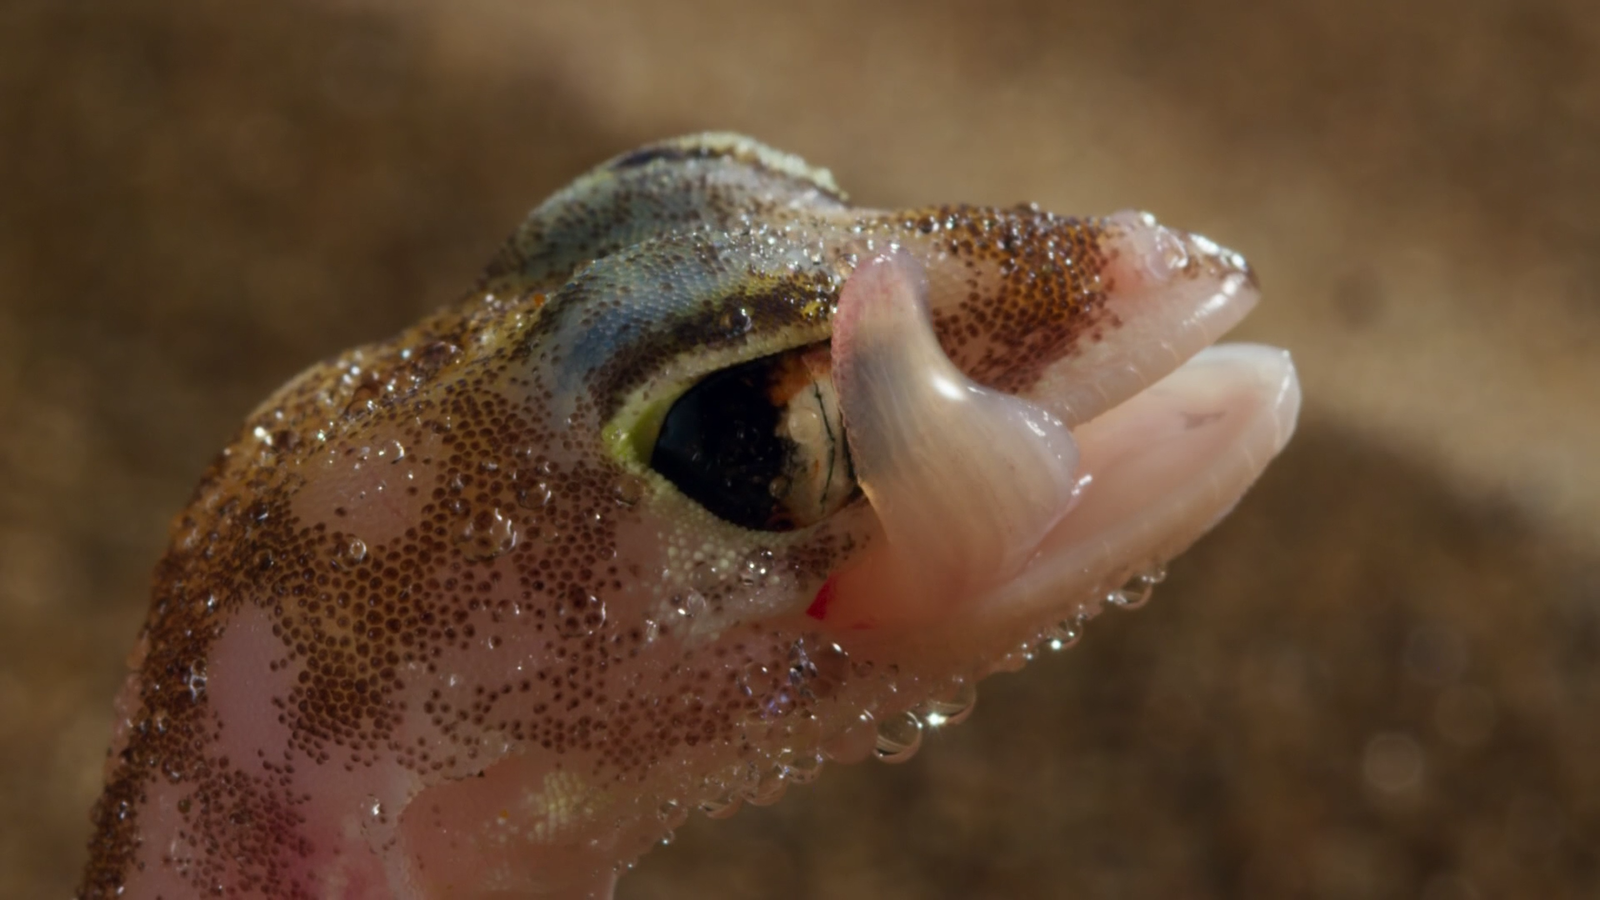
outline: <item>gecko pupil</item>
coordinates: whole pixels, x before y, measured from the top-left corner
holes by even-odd
[[[828,348],[824,343],[736,365],[705,376],[674,402],[665,416],[651,455],[651,466],[687,496],[727,522],[754,530],[787,531],[821,520],[857,493],[828,371]]]

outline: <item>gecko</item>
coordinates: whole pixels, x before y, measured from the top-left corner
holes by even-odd
[[[638,857],[697,810],[721,817],[815,779],[825,763],[908,758],[926,731],[967,717],[980,678],[1022,665],[1041,644],[1070,645],[1102,609],[1142,604],[1165,564],[1226,514],[1291,436],[1300,400],[1289,354],[1267,346],[1214,343],[1258,301],[1258,278],[1240,254],[1136,212],[1065,218],[1034,207],[943,205],[896,211],[854,207],[828,171],[739,135],[709,133],[653,143],[606,161],[532,210],[462,300],[395,336],[313,365],[265,399],[203,475],[153,575],[150,605],[121,690],[79,898],[606,898]]]

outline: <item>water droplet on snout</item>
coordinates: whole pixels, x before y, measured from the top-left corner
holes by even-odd
[[[911,712],[904,712],[890,716],[879,723],[876,734],[875,750],[878,760],[887,763],[900,763],[911,759],[919,748],[923,737],[923,722]]]
[[[481,512],[464,522],[457,531],[456,542],[468,558],[483,561],[491,560],[508,552],[517,545],[519,533],[515,523],[497,508]]]

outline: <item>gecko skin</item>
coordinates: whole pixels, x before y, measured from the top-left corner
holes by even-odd
[[[1300,395],[1286,353],[1265,347],[1209,345],[1256,302],[1256,279],[1237,254],[1134,213],[1074,220],[1036,209],[947,206],[891,212],[852,207],[825,171],[736,135],[708,134],[650,145],[607,162],[535,208],[463,301],[397,336],[314,366],[268,397],[204,475],[154,575],[150,610],[121,693],[81,898],[377,898],[610,897],[617,875],[696,807],[723,814],[813,778],[824,761],[908,756],[924,727],[964,717],[981,676],[1014,665],[1041,640],[1069,641],[1104,605],[1142,600],[1153,568],[1184,549],[1234,504],[1291,433]]]

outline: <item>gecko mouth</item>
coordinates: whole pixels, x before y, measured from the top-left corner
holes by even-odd
[[[1004,635],[1094,613],[1110,589],[1180,553],[1228,512],[1289,438],[1300,404],[1298,384],[1287,352],[1258,345],[1209,345],[1251,309],[1258,296],[1254,278],[1240,257],[1200,237],[1165,229],[1145,215],[1120,214],[1105,221],[1109,253],[1107,307],[1118,327],[1048,366],[1030,389],[1018,396],[986,388],[970,380],[942,351],[929,314],[929,273],[904,251],[868,259],[852,274],[841,294],[832,343],[834,380],[855,470],[885,537],[856,565],[839,575],[827,619],[842,627],[916,626],[925,635],[941,634],[967,652],[976,635]]]

